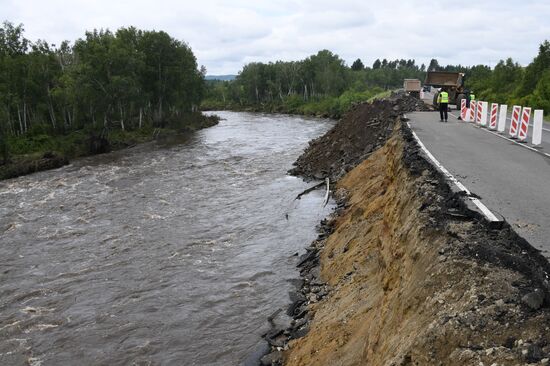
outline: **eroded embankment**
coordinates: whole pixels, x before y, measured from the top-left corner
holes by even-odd
[[[302,269],[305,280],[300,293],[304,301],[294,304],[291,311],[295,317],[294,328],[286,332],[299,339],[292,340],[283,356],[286,365],[481,365],[508,365],[549,362],[550,354],[549,264],[543,257],[506,224],[501,229],[491,229],[480,216],[468,209],[458,195],[452,192],[443,178],[421,155],[409,131],[394,114],[390,120],[382,121],[385,128],[392,127],[385,144],[343,177],[338,184],[338,192],[345,205],[329,225],[332,234],[313,243]],[[318,296],[321,281],[328,283],[328,295]]]

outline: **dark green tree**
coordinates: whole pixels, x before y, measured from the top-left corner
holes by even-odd
[[[435,59],[431,59],[430,63],[428,67],[427,71],[440,71],[441,68],[437,60]]]
[[[365,67],[362,61],[358,58],[358,59],[354,61],[351,67],[352,70],[357,71],[363,70]]]

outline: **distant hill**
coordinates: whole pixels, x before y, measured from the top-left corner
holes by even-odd
[[[227,81],[231,81],[235,79],[236,77],[236,75],[206,75],[205,78],[205,80],[216,80]]]

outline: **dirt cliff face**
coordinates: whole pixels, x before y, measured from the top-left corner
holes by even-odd
[[[492,229],[476,213],[469,211],[457,194],[453,193],[439,173],[421,156],[407,129],[392,115],[393,121],[385,121],[385,130],[391,128],[384,145],[339,180],[338,194],[345,197],[346,207],[331,223],[333,234],[314,243],[319,250],[320,279],[328,284],[330,292],[319,301],[310,297],[307,306],[311,320],[307,335],[291,342],[283,357],[286,365],[509,365],[532,363],[548,363],[550,355],[549,263],[505,224],[502,228]]]

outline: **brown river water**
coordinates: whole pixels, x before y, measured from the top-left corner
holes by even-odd
[[[216,126],[201,131],[181,142],[169,145],[147,144],[123,151],[79,160],[63,168],[0,182],[0,365],[227,365],[254,364],[265,345],[260,336],[270,329],[267,317],[288,305],[293,280],[298,277],[296,256],[316,236],[315,225],[331,211],[331,205],[322,208],[324,191],[315,191],[295,201],[294,196],[313,184],[285,174],[310,140],[322,134],[333,125],[331,121],[290,116],[219,112],[223,120]]]

